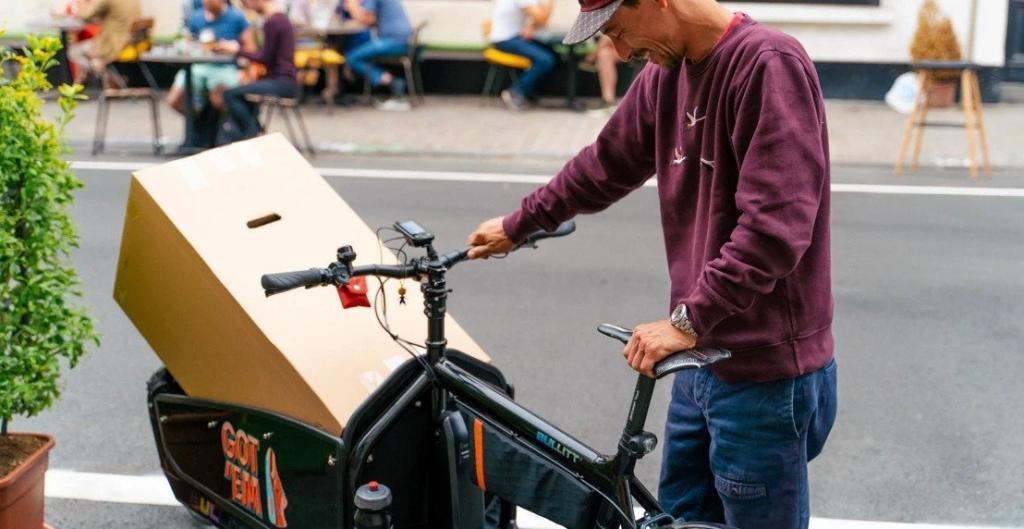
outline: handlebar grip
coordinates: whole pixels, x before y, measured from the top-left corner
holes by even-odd
[[[300,287],[311,287],[323,285],[328,283],[329,276],[325,270],[315,268],[307,270],[268,274],[261,276],[261,284],[265,291],[266,296],[269,296]]]
[[[528,235],[521,246],[532,246],[538,241],[546,238],[561,237],[571,234],[576,230],[576,224],[572,219],[561,224],[554,230],[550,232],[541,230]]]

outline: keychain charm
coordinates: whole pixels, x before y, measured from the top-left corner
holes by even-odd
[[[404,305],[406,304],[406,300],[405,296],[407,291],[406,290],[404,286],[404,284],[400,284],[399,289],[398,287],[399,303],[400,305]]]

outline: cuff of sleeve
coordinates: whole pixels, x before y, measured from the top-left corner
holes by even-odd
[[[541,226],[528,217],[521,208],[504,217],[502,224],[505,232],[509,239],[518,244],[525,240],[527,236],[534,232],[540,230]]]
[[[679,303],[686,304],[690,320],[699,337],[706,336],[723,320],[733,313],[721,299],[700,283],[698,284],[691,293]]]

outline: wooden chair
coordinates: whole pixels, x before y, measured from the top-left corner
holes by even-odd
[[[422,22],[415,26],[408,40],[406,55],[374,58],[373,62],[380,65],[402,67],[407,85],[411,103],[422,104],[424,100],[424,92],[420,67],[422,49],[419,43],[421,32],[428,22]],[[368,78],[364,81],[364,95],[369,102],[373,86]]]
[[[306,47],[297,49],[294,56],[294,62],[298,71],[297,76],[301,84],[308,86],[315,86],[319,80],[319,73],[322,68],[325,72],[328,80],[327,85],[322,93],[329,112],[333,104],[333,100],[339,88],[340,69],[345,63],[345,58],[338,50],[319,44],[314,47]]]
[[[914,107],[907,120],[894,169],[895,174],[903,174],[907,151],[913,138],[914,146],[910,166],[911,172],[918,169],[925,127],[944,127],[963,128],[966,136],[970,177],[975,181],[978,177],[978,164],[976,158],[976,138],[983,157],[983,167],[986,175],[991,175],[991,167],[985,130],[981,92],[975,65],[962,62],[926,62],[911,65],[918,75],[920,84]],[[945,70],[960,70],[960,94],[964,119],[963,123],[929,122],[927,118],[930,107],[929,102],[929,95],[936,85],[936,73]]]
[[[519,71],[524,71],[530,68],[531,64],[530,59],[524,56],[504,52],[490,45],[483,51],[483,59],[490,65],[481,96],[481,105],[485,105],[490,97],[497,94],[501,87],[503,81],[502,77],[507,73],[513,82],[517,81]],[[489,43],[492,21],[487,18],[482,24],[482,31],[485,41]]]
[[[301,133],[305,149],[311,157],[316,155],[314,147],[307,130],[296,98],[289,98],[269,95],[249,94],[244,97],[249,102],[258,105],[262,112],[259,121],[264,131],[268,131],[275,112],[280,114],[288,132],[290,141],[300,149],[304,147],[298,142],[291,119],[294,118]]]
[[[152,43],[150,35],[155,22],[151,17],[135,21],[131,27],[131,37],[128,45],[124,48],[116,61],[107,65],[101,77],[102,88],[98,100],[98,107],[92,147],[92,156],[104,151],[111,101],[133,99],[145,99],[149,102],[153,135],[152,145],[154,154],[159,155],[163,148],[159,110],[160,100],[158,86],[146,64],[139,61],[140,55],[151,48]],[[148,85],[144,87],[129,87],[127,82],[117,69],[117,64],[137,64]]]

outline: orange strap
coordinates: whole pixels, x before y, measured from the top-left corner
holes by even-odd
[[[484,468],[484,455],[483,432],[483,423],[478,418],[474,418],[474,438],[476,477],[479,488],[486,491]]]

